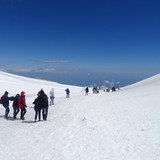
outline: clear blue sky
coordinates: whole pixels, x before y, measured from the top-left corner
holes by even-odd
[[[160,0],[0,0],[0,69],[5,70],[9,72],[32,77],[47,79],[67,84],[83,85],[87,85],[95,83],[98,84],[106,80],[115,81],[119,81],[123,86],[140,80],[153,75],[159,73],[160,69]]]

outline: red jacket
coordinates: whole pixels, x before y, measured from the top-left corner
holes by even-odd
[[[20,97],[18,99],[19,108],[21,108],[21,109],[27,106],[26,105],[25,93],[26,92],[22,91]]]

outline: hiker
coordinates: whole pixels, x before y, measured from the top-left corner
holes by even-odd
[[[13,118],[16,119],[18,117],[16,117],[19,112],[19,105],[18,100],[20,97],[20,95],[18,94],[14,97],[13,102]]]
[[[38,115],[39,113],[39,122],[41,119],[41,109],[42,111],[43,120],[47,120],[48,112],[48,106],[49,108],[48,103],[48,97],[43,90],[42,88],[38,93],[37,95],[38,95],[37,99],[33,102],[35,102],[35,111]],[[35,114],[35,122],[37,118],[37,117]]]
[[[40,100],[40,95],[38,95],[38,97],[34,100],[33,104],[36,106],[34,106],[35,114],[35,123],[37,119],[37,115],[39,117],[39,121],[41,121],[41,109],[42,109],[40,104],[41,98]]]
[[[5,109],[5,113],[4,117],[7,119],[8,119],[8,115],[10,111],[9,106],[9,100],[13,100],[13,97],[8,97],[9,92],[7,91],[6,90],[4,94],[1,98],[1,102],[3,106]]]
[[[68,88],[65,90],[66,94],[66,98],[70,98],[70,90]]]
[[[93,89],[93,94],[95,94],[99,93],[99,90],[97,86],[94,86]]]
[[[54,100],[55,96],[54,92],[54,88],[52,88],[52,90],[50,92],[50,105],[54,105]]]
[[[112,92],[116,92],[116,88],[114,87],[112,87]]]
[[[20,115],[20,119],[25,120],[24,114],[25,115],[27,111],[26,109],[27,107],[26,103],[25,92],[23,91],[21,91],[20,97],[18,99],[18,104],[21,111]]]
[[[85,89],[85,96],[87,96],[89,92],[89,88],[87,86]]]

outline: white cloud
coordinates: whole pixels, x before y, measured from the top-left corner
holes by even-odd
[[[10,69],[7,71],[22,73],[36,72],[39,73],[37,72],[49,73],[56,72],[56,69],[54,68],[49,68],[41,67],[39,68],[20,68]]]
[[[49,63],[69,63],[71,61],[65,60],[36,60],[36,62]]]
[[[49,68],[42,67],[34,69],[31,71],[35,72],[39,72],[48,73],[56,72],[56,69],[54,68]]]

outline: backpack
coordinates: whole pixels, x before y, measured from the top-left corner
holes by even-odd
[[[3,104],[3,96],[1,96],[0,99],[0,104]]]

